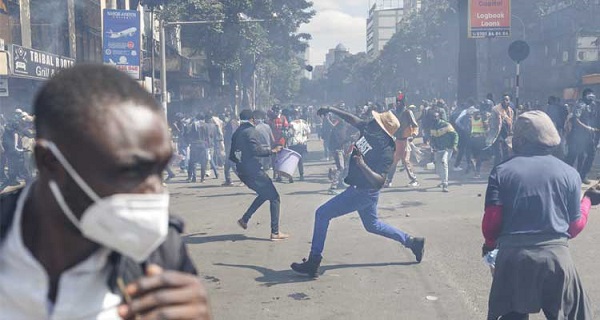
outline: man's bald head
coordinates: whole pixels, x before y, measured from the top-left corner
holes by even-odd
[[[36,118],[36,130],[38,138],[43,138],[54,140],[70,139],[75,136],[85,132],[87,127],[102,118],[103,114],[110,108],[119,107],[126,103],[150,109],[157,112],[161,112],[161,108],[154,98],[134,80],[130,77],[112,67],[98,64],[81,64],[74,67],[61,71],[45,84],[35,99],[34,110]]]

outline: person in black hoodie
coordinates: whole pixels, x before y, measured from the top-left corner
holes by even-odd
[[[252,216],[262,204],[268,200],[270,202],[271,224],[271,241],[282,240],[289,238],[289,235],[279,231],[280,202],[280,197],[272,181],[264,171],[261,164],[260,157],[268,157],[281,151],[282,146],[277,146],[273,149],[265,148],[260,142],[260,135],[254,125],[255,121],[252,110],[246,109],[240,113],[240,126],[233,135],[229,159],[235,163],[240,180],[250,188],[255,191],[258,195],[241,219],[238,220],[238,224],[245,230],[248,226],[248,222]]]

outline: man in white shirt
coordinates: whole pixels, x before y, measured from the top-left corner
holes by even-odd
[[[303,158],[308,154],[307,145],[308,139],[311,132],[310,127],[306,121],[298,117],[298,112],[294,110],[291,116],[294,120],[289,123],[288,133],[289,137],[288,144],[289,149],[293,150],[301,155],[298,165],[298,169],[300,177],[300,181],[304,181],[304,173]],[[290,176],[290,182],[293,182],[293,178]]]
[[[210,319],[206,295],[180,236],[182,225],[168,216],[168,195],[162,188],[162,172],[173,154],[164,112],[153,98],[131,78],[111,67],[99,65],[80,65],[60,72],[44,85],[35,100],[36,134],[35,159],[40,175],[24,189],[0,195],[0,318],[13,320],[66,319]]]

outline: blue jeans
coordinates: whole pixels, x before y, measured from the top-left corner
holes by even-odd
[[[311,251],[310,256],[321,256],[323,250],[329,224],[331,219],[342,216],[357,210],[365,228],[368,232],[383,236],[397,241],[401,243],[406,247],[410,246],[409,240],[410,236],[402,231],[387,224],[380,220],[377,215],[377,207],[380,191],[376,190],[360,189],[350,185],[343,193],[339,194],[318,208],[316,212]]]

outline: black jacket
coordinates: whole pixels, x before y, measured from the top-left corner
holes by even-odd
[[[188,255],[185,245],[180,235],[183,231],[183,221],[172,217],[169,220],[169,232],[166,240],[159,248],[154,251],[146,261],[140,264],[129,258],[114,252],[110,255],[109,259],[112,269],[107,281],[107,285],[114,294],[121,294],[117,284],[117,279],[120,278],[127,284],[135,281],[144,275],[146,266],[150,264],[156,264],[167,270],[174,270],[192,274],[197,274],[196,268]],[[6,193],[0,195],[0,244],[2,243],[11,227],[16,208],[17,201],[22,189]]]
[[[259,157],[269,157],[273,152],[268,148],[261,145],[260,140],[260,135],[252,123],[243,123],[236,131],[233,135],[232,140],[232,144],[229,159],[237,164],[237,170],[240,175],[249,176],[253,176],[258,174],[262,170],[262,166]],[[241,152],[241,160],[237,157],[236,152]]]

